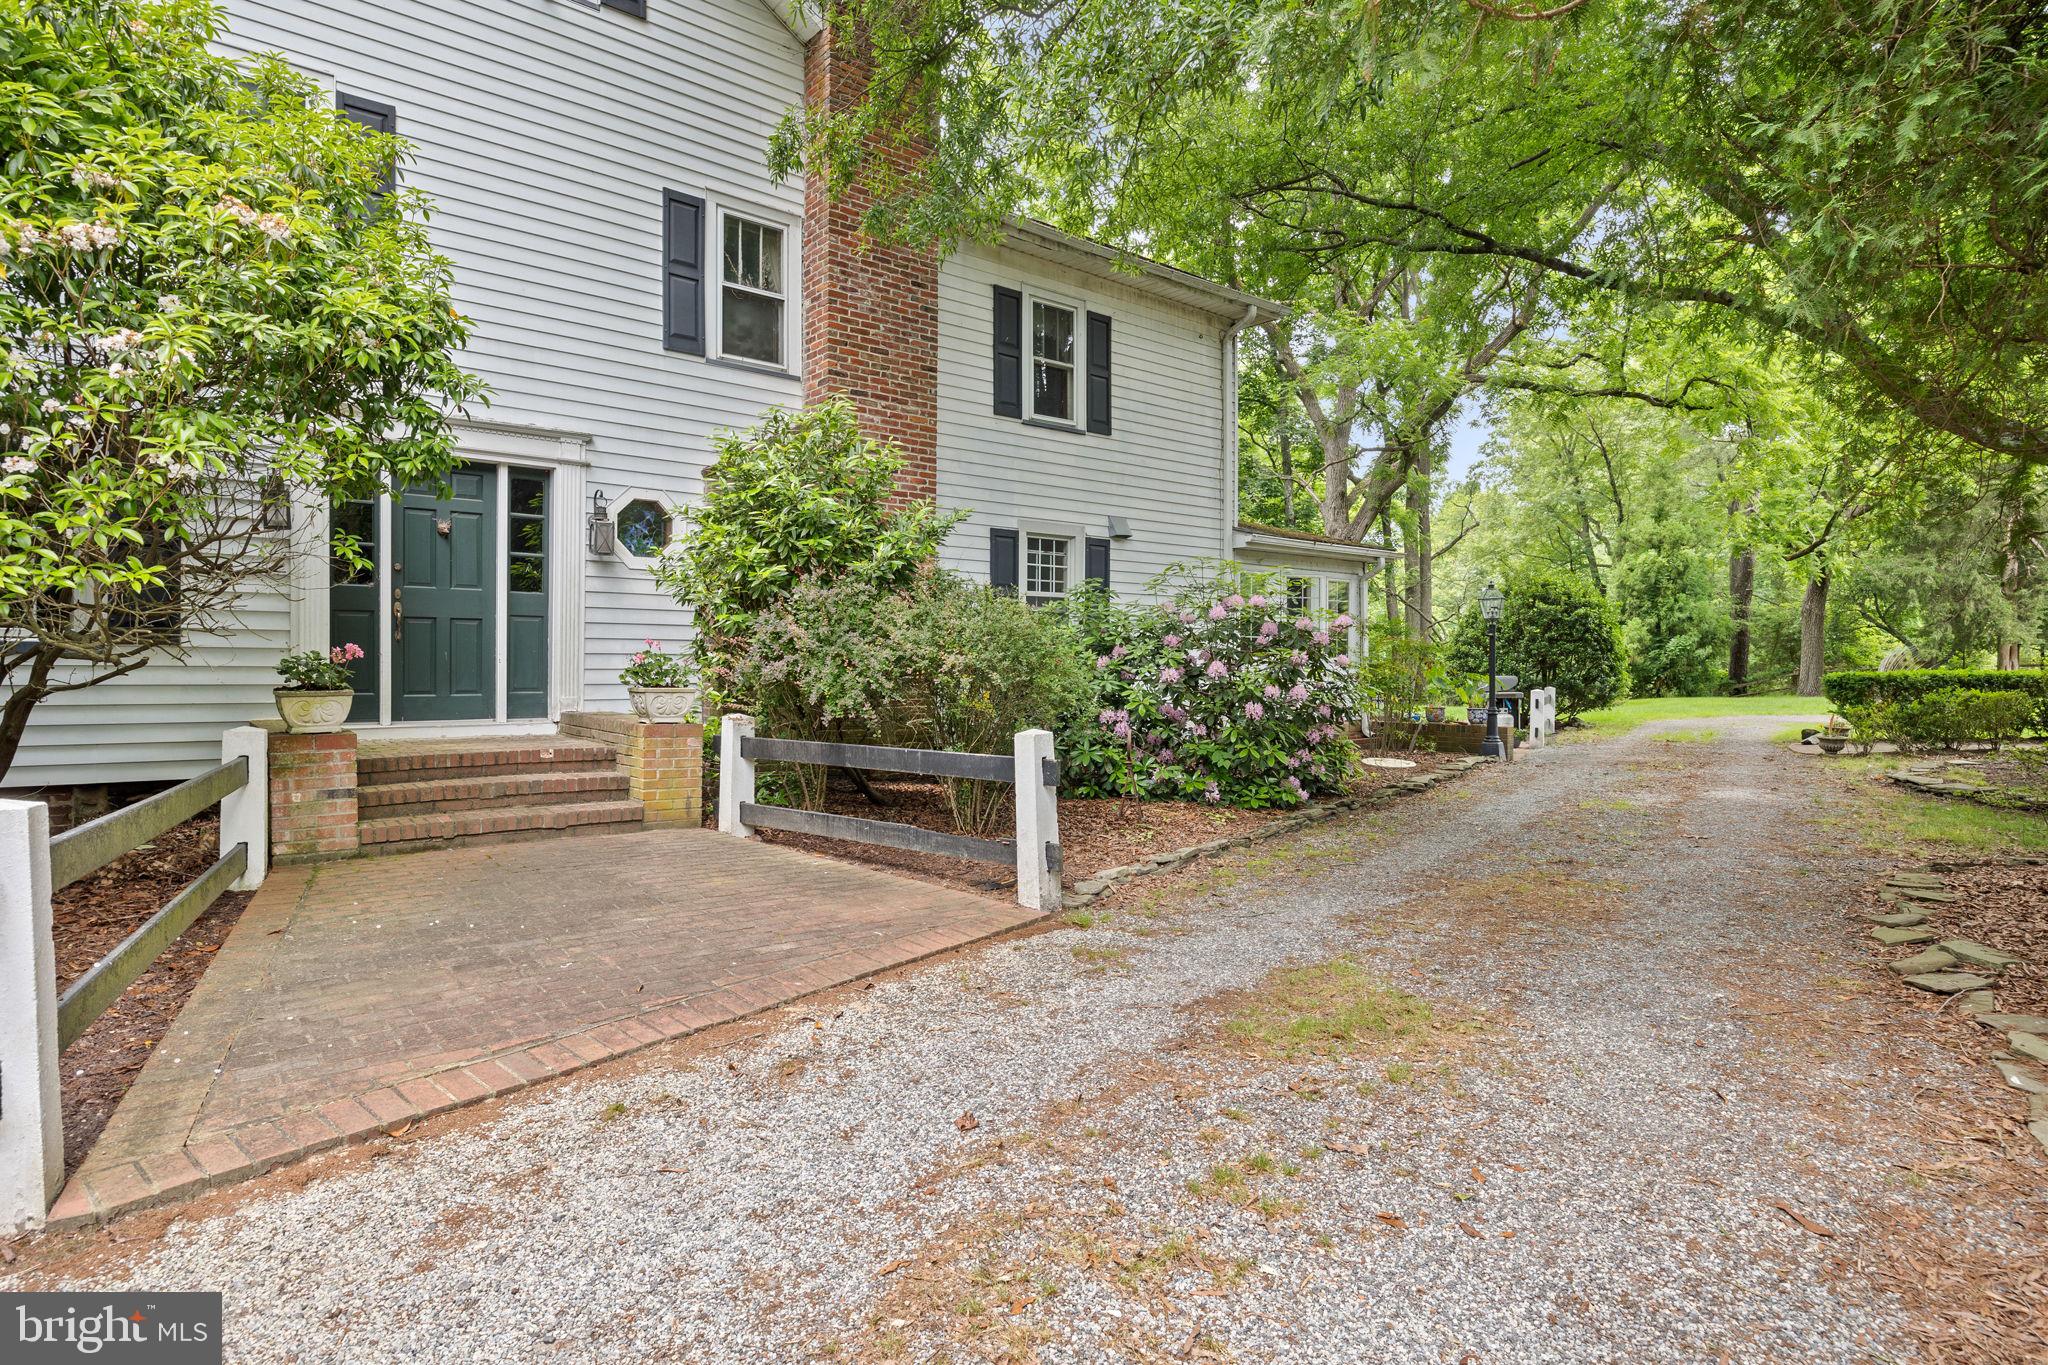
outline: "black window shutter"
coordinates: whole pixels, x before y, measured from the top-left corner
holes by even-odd
[[[997,287],[994,291],[994,414],[1001,417],[1021,418],[1023,414],[1022,349],[1023,338],[1022,297],[1019,290]]]
[[[669,350],[701,356],[706,353],[704,240],[705,205],[703,199],[667,190],[664,195],[664,347]]]
[[[1085,542],[1084,576],[1087,580],[1099,584],[1106,593],[1110,585],[1110,567],[1111,541],[1106,538],[1088,537]]]
[[[642,18],[646,18],[646,0],[599,0],[600,7],[614,9],[632,16]]]
[[[1111,321],[1109,317],[1091,312],[1086,317],[1087,408],[1086,431],[1095,434],[1111,434]],[[1105,564],[1107,550],[1105,542]]]
[[[991,528],[989,534],[989,581],[994,590],[1014,595],[1018,586],[1019,556],[1019,531],[1011,528]]]
[[[394,135],[398,132],[395,106],[339,91],[336,96],[336,108],[343,116],[379,133]],[[396,168],[395,163],[387,168],[379,193],[388,195],[395,187]]]

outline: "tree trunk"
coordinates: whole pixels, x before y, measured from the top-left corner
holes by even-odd
[[[1827,604],[1831,580],[1831,573],[1824,569],[1820,575],[1808,583],[1802,600],[1800,616],[1800,655],[1796,692],[1803,696],[1821,696],[1825,662],[1825,635]]]
[[[1347,428],[1325,433],[1322,443],[1323,475],[1322,519],[1324,534],[1342,537],[1346,535],[1349,527],[1349,476],[1350,436]]]
[[[58,659],[57,651],[47,648],[37,648],[29,667],[29,675],[26,681],[14,686],[0,710],[0,783],[4,780],[16,755],[33,707],[48,694],[47,685]]]
[[[1383,580],[1383,602],[1386,620],[1390,627],[1398,628],[1403,616],[1395,574],[1395,566],[1393,560],[1383,561],[1381,572]],[[1382,516],[1380,525],[1382,545],[1391,549],[1393,541],[1391,520]]]
[[[1291,435],[1283,430],[1280,437],[1280,454],[1282,485],[1284,525],[1289,529],[1294,529],[1295,495]]]
[[[1405,492],[1409,526],[1404,542],[1404,563],[1407,591],[1407,623],[1411,632],[1419,638],[1427,638],[1434,629],[1432,532],[1431,523],[1431,468],[1428,452],[1424,450],[1416,455]]]
[[[1748,693],[1751,646],[1751,618],[1756,560],[1753,548],[1744,547],[1731,552],[1729,563],[1729,584],[1733,627],[1729,646],[1728,673],[1731,694],[1740,696]]]

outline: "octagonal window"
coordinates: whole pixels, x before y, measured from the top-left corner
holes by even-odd
[[[666,509],[652,499],[636,498],[621,505],[616,515],[616,521],[619,545],[626,553],[641,558],[651,559],[660,555],[670,538],[670,516]]]

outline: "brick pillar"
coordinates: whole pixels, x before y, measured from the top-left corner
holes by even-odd
[[[865,183],[849,184],[836,199],[829,195],[822,175],[812,173],[806,183],[802,262],[805,403],[813,404],[841,394],[853,400],[864,435],[899,446],[906,462],[897,479],[898,500],[935,499],[937,494],[936,446],[938,327],[938,262],[934,250],[878,244],[861,232],[861,220],[875,198]],[[857,107],[866,93],[872,64],[863,35],[836,32],[830,23],[806,46],[806,106],[839,113]],[[928,137],[876,138],[869,148],[893,172],[909,174],[931,150]]]
[[[352,855],[358,850],[357,805],[357,735],[347,730],[329,734],[294,734],[273,729],[269,743],[270,795],[270,834],[273,863],[304,862]]]
[[[644,804],[646,824],[694,827],[702,824],[702,724],[661,722],[636,724],[630,744],[621,751],[621,763],[629,778],[632,796]]]

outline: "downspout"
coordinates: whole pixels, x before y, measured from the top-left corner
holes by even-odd
[[[1243,317],[1225,330],[1222,340],[1222,359],[1224,374],[1224,420],[1222,438],[1222,501],[1220,535],[1220,561],[1233,561],[1238,489],[1238,453],[1239,449],[1237,343],[1240,333],[1258,319],[1259,304],[1249,304]]]

